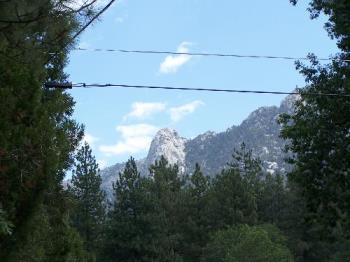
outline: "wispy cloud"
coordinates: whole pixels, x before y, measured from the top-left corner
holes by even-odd
[[[100,140],[98,137],[96,137],[89,133],[85,133],[83,139],[82,138],[82,143],[83,143],[87,142],[90,146],[92,148],[94,147],[96,142]]]
[[[159,68],[160,73],[168,74],[171,73],[176,73],[180,67],[190,61],[191,57],[191,56],[185,54],[182,54],[178,55],[168,55],[160,65],[160,70]],[[178,46],[177,51],[179,53],[185,53],[189,52],[188,46],[192,45],[191,44],[190,42],[183,42]]]
[[[122,139],[117,144],[113,145],[103,145],[99,147],[99,150],[107,155],[118,155],[128,153],[137,153],[148,149],[152,140],[153,136],[158,129],[157,127],[152,125],[146,124],[137,124],[133,125],[121,125],[116,127],[117,132],[121,134]]]
[[[153,114],[164,111],[166,108],[166,104],[164,103],[156,102],[152,103],[146,102],[136,102],[132,104],[132,110],[126,115],[125,115],[123,119],[125,120],[128,118],[143,118],[151,116]]]
[[[173,107],[169,109],[170,116],[172,121],[176,122],[180,120],[187,115],[192,113],[200,106],[204,105],[204,102],[203,102],[199,100],[195,100],[195,101],[177,107]]]

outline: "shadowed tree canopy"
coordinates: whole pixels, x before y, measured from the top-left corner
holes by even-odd
[[[0,244],[0,257],[13,261],[34,258],[49,261],[54,258],[62,261],[71,259],[79,253],[75,248],[81,247],[79,238],[74,230],[69,227],[68,218],[69,202],[61,184],[66,172],[73,164],[74,152],[83,134],[83,127],[72,119],[74,104],[72,97],[64,91],[43,89],[43,84],[48,81],[65,82],[67,77],[63,70],[67,62],[67,55],[74,43],[71,38],[94,13],[92,5],[77,11],[67,7],[73,1],[57,0],[36,0],[30,1],[14,0],[12,1],[0,1],[0,166],[0,219],[1,223]]]
[[[305,78],[306,87],[299,90],[300,96],[295,105],[295,112],[291,115],[285,115],[281,116],[282,130],[282,136],[290,142],[288,148],[295,156],[290,160],[294,165],[294,170],[289,174],[289,178],[299,186],[302,195],[306,202],[306,212],[304,216],[306,224],[305,238],[309,240],[310,248],[309,253],[321,254],[320,250],[331,249],[332,244],[338,241],[342,242],[350,238],[350,219],[349,215],[350,205],[350,181],[349,177],[350,171],[350,138],[349,134],[350,126],[350,99],[346,97],[336,97],[338,98],[308,96],[307,92],[315,92],[345,94],[350,95],[350,62],[335,60],[326,65],[320,63],[314,55],[309,55],[309,64],[296,63],[298,69]],[[312,18],[316,18],[323,12],[328,18],[325,27],[331,37],[336,39],[341,52],[335,57],[348,60],[350,56],[350,2],[346,0],[329,1],[319,0],[310,1],[309,10]],[[327,259],[327,255],[321,256],[314,260]]]

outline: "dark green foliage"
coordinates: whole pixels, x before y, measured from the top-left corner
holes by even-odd
[[[350,156],[348,148],[350,141],[348,134],[350,120],[345,113],[350,110],[350,103],[348,98],[330,98],[303,95],[296,105],[296,113],[292,116],[285,116],[282,120],[284,124],[283,136],[291,140],[290,150],[298,155],[293,161],[296,169],[290,174],[290,178],[301,186],[308,205],[309,213],[308,220],[312,223],[316,222],[323,226],[321,237],[333,239],[341,235],[348,234],[350,227],[350,219],[346,214],[350,207],[350,195],[348,174],[350,170],[349,162]],[[349,68],[340,66],[337,62],[328,67],[322,67],[316,60],[312,60],[313,64],[310,68],[300,65],[301,69],[310,85],[301,93],[314,92],[350,93],[349,78],[343,76],[350,76]]]
[[[285,219],[285,211],[287,210],[288,198],[286,189],[284,183],[285,179],[282,175],[278,174],[273,175],[269,173],[265,175],[265,179],[260,181],[260,188],[259,193],[257,197],[258,209],[258,215],[261,222],[274,224],[279,226]]]
[[[254,224],[257,220],[257,212],[256,199],[247,182],[242,177],[239,172],[231,168],[223,171],[214,178],[212,182],[212,186],[209,193],[209,214],[210,224],[212,229],[221,229],[228,225],[235,225],[243,223],[248,224]]]
[[[153,228],[149,214],[153,212],[154,208],[150,196],[147,192],[149,185],[147,179],[141,178],[133,158],[131,158],[126,164],[124,172],[119,174],[117,182],[113,185],[115,198],[112,209],[109,213],[106,228],[106,237],[104,242],[105,260],[112,261],[120,260],[121,261],[146,261],[154,257],[154,252],[151,243],[153,235]]]
[[[240,225],[235,227],[231,227],[217,232],[212,236],[212,239],[206,250],[206,255],[204,261],[254,261],[258,262],[271,261],[293,261],[292,256],[285,243],[285,239],[277,228],[271,225],[256,226]]]
[[[140,177],[134,160],[130,159],[114,186],[115,198],[102,233],[103,211],[103,194],[100,189],[101,179],[97,174],[97,164],[86,144],[78,153],[76,167],[69,193],[62,188],[62,180],[74,161],[74,153],[83,134],[83,128],[72,119],[74,101],[65,91],[42,89],[46,81],[66,81],[63,69],[67,61],[67,53],[72,46],[70,38],[78,28],[94,11],[91,7],[75,12],[64,5],[69,1],[30,0],[0,1],[0,237],[0,261],[89,261],[102,257],[102,261],[293,261],[287,245],[299,261],[349,261],[350,217],[350,200],[349,159],[350,99],[343,97],[308,96],[308,92],[350,94],[350,70],[348,62],[335,61],[328,65],[322,65],[311,54],[309,67],[298,62],[297,66],[306,79],[307,87],[300,90],[300,99],[296,104],[295,114],[282,116],[283,137],[290,141],[294,167],[287,182],[282,176],[262,173],[260,161],[255,159],[245,145],[235,152],[231,164],[212,180],[204,176],[197,164],[192,177],[180,176],[176,165],[169,165],[163,157],[152,166],[148,177]],[[330,17],[326,27],[331,37],[337,39],[341,52],[337,58],[349,59],[350,45],[350,2],[346,0],[333,1],[313,0],[310,5],[311,16],[315,18],[322,12]],[[221,145],[216,147],[218,158],[209,160],[222,164],[231,152]],[[254,136],[254,146],[258,146],[261,139],[254,130],[247,130]],[[234,144],[236,138],[232,135],[228,144]],[[102,236],[104,249],[99,248]]]
[[[245,190],[248,185],[233,168],[225,171],[212,185],[207,177],[203,176],[198,165],[191,177],[180,177],[177,166],[168,165],[166,159],[162,158],[150,168],[150,178],[141,178],[137,170],[135,162],[132,158],[127,162],[124,172],[120,175],[114,187],[116,199],[114,206],[110,213],[107,230],[106,251],[110,260],[135,261],[198,261],[202,256],[202,250],[208,240],[208,234],[219,227],[223,227],[227,224],[236,224],[251,220],[251,211],[255,217],[254,198],[248,191],[248,199],[251,199],[252,208],[247,203]],[[223,201],[230,193],[232,197],[228,201]],[[225,183],[229,180],[233,183]],[[215,214],[214,219],[211,214]]]
[[[261,174],[261,170],[259,161],[253,158],[250,151],[246,149],[243,143],[240,151],[235,150],[232,160],[228,168],[225,169],[212,180],[212,184],[209,193],[209,214],[207,214],[210,219],[212,229],[221,229],[228,225],[247,224],[253,224],[257,222],[257,196],[259,189],[259,177]]]
[[[216,255],[206,248],[211,235],[220,234],[229,227],[236,228],[244,224],[247,229],[246,246],[239,247],[242,257],[244,252],[248,255],[262,252],[260,261],[271,261],[266,258],[278,259],[285,258],[290,262],[292,257],[286,246],[288,242],[294,251],[298,238],[293,235],[294,231],[290,232],[291,238],[287,241],[273,225],[254,227],[259,221],[284,225],[281,221],[288,221],[286,228],[293,227],[291,223],[296,223],[296,219],[283,208],[282,199],[288,203],[287,191],[280,176],[274,176],[263,174],[260,166],[260,162],[252,157],[250,151],[237,151],[230,166],[213,179],[204,176],[197,164],[192,176],[181,176],[176,165],[172,166],[163,157],[151,166],[149,177],[140,177],[135,161],[131,158],[126,164],[124,172],[120,174],[114,187],[115,193],[115,200],[107,222],[104,255],[104,261],[203,261],[209,255],[214,259]],[[237,168],[237,164],[243,164],[244,172]],[[225,244],[218,241],[215,245],[223,245],[220,249],[225,248]],[[259,245],[255,247],[255,237],[257,237]],[[262,201],[257,201],[257,197],[262,197]],[[290,212],[295,214],[294,210]]]
[[[65,173],[72,165],[74,152],[83,134],[83,128],[72,119],[74,102],[71,96],[60,90],[43,90],[43,84],[47,81],[66,81],[66,76],[63,69],[67,61],[67,53],[73,44],[70,38],[78,28],[79,23],[88,14],[72,12],[63,6],[68,1],[58,1],[36,0],[32,1],[15,0],[11,1],[0,1],[0,149],[0,206],[2,211],[1,218],[11,230],[11,234],[0,234],[0,256],[3,261],[33,261],[66,261],[79,260],[79,236],[68,224],[69,200],[61,185]]]
[[[190,176],[188,188],[186,188],[186,203],[184,204],[186,217],[183,227],[184,241],[183,250],[184,256],[189,261],[194,261],[202,257],[202,249],[206,244],[209,236],[208,235],[209,223],[207,215],[209,211],[208,208],[208,194],[210,187],[210,178],[203,175],[198,164],[196,163],[194,173]]]
[[[350,241],[348,240],[346,241],[341,241],[337,243],[336,242],[335,249],[336,250],[334,253],[331,257],[330,260],[332,262],[346,262],[350,261]]]
[[[13,224],[10,222],[8,220],[6,212],[0,208],[0,236],[7,235],[11,235],[12,231]]]
[[[232,160],[229,164],[229,166],[237,170],[243,174],[247,177],[252,176],[256,179],[253,180],[258,180],[256,177],[262,172],[261,161],[258,159],[253,157],[252,152],[252,150],[250,150],[246,147],[245,143],[242,143],[239,150],[235,149],[234,148],[234,153],[232,156]]]
[[[336,249],[334,245],[340,241],[350,240],[350,219],[349,215],[350,205],[350,181],[349,177],[350,167],[349,135],[350,121],[349,115],[350,107],[350,100],[346,97],[331,97],[309,96],[307,92],[314,92],[344,94],[350,95],[350,67],[348,62],[338,60],[323,66],[314,55],[310,55],[310,65],[305,65],[298,62],[297,67],[304,76],[307,84],[305,88],[299,90],[301,98],[296,102],[294,115],[283,115],[280,121],[283,125],[282,136],[290,141],[289,149],[294,155],[290,162],[294,164],[294,169],[289,175],[290,180],[297,184],[300,191],[300,195],[305,201],[305,211],[303,215],[304,226],[303,238],[307,243],[307,251],[304,256],[307,260],[316,261],[328,261]],[[312,18],[316,18],[323,12],[329,19],[325,26],[330,36],[338,41],[338,46],[342,52],[335,57],[342,59],[350,59],[350,2],[346,0],[330,1],[312,0],[309,9]],[[291,1],[295,4],[298,1]]]
[[[267,206],[275,205],[278,209],[273,208],[272,210],[277,211],[275,214],[276,218],[272,216],[268,209],[263,217],[269,219],[265,223],[274,223],[287,237],[288,245],[297,261],[303,261],[306,252],[309,248],[308,244],[305,240],[305,234],[307,227],[304,222],[304,216],[306,212],[306,203],[300,192],[300,188],[294,183],[287,181],[283,191],[280,190],[278,179],[270,185],[266,184],[266,188],[273,188],[277,185],[277,199],[271,199],[271,202],[268,200],[272,192],[268,190],[267,194],[262,199]]]
[[[262,165],[261,160],[252,156],[252,150],[246,147],[245,143],[242,143],[239,150],[235,149],[233,154],[231,162],[228,164],[230,168],[234,170],[241,175],[247,187],[246,189],[249,190],[256,200],[256,202],[260,201],[263,189],[263,179],[264,175],[262,171]]]
[[[150,170],[153,181],[150,184],[150,194],[154,209],[151,215],[151,220],[154,224],[156,237],[152,241],[152,246],[155,248],[156,258],[161,261],[182,261],[180,248],[183,244],[183,234],[180,233],[185,218],[184,213],[185,199],[183,192],[184,180],[179,175],[178,167],[175,165],[173,166],[168,164],[167,160],[163,157],[151,166]]]
[[[72,213],[72,224],[77,230],[84,241],[84,245],[87,252],[91,253],[92,256],[98,252],[101,245],[101,238],[102,230],[105,214],[105,209],[104,204],[105,198],[105,194],[101,189],[101,179],[96,161],[88,144],[86,142],[78,151],[76,157],[76,161],[72,176],[71,185],[68,186],[68,190],[72,196],[75,203],[75,207]]]
[[[83,243],[77,231],[70,226],[68,213],[62,209],[58,209],[56,205],[49,208],[43,205],[38,210],[27,226],[31,229],[27,242],[8,258],[9,261],[83,261],[86,257],[83,246]],[[66,201],[66,199],[58,198],[57,201]],[[56,214],[59,212],[63,212],[60,214]],[[68,208],[63,206],[62,206],[62,208]]]
[[[350,120],[347,113],[350,109],[350,103],[348,98],[337,98],[308,96],[307,92],[316,92],[350,94],[350,70],[349,63],[336,61],[326,66],[320,64],[316,57],[310,56],[310,67],[297,62],[297,67],[305,77],[308,86],[301,90],[301,98],[296,104],[295,114],[291,116],[283,116],[282,120],[284,124],[283,137],[291,140],[290,150],[296,154],[297,158],[291,160],[295,165],[295,170],[290,174],[290,178],[300,185],[302,192],[307,204],[307,213],[305,217],[307,223],[312,226],[311,234],[321,241],[335,241],[340,238],[350,238],[350,218],[348,214],[350,207],[349,173],[350,169],[349,161],[350,153],[348,146],[350,142],[349,134]],[[343,52],[337,56],[341,58],[349,58],[350,24],[350,2],[345,0],[335,1],[315,1],[310,2],[310,10],[312,17],[316,17],[322,12],[329,16],[329,21],[325,24],[330,35],[338,40],[338,45]]]

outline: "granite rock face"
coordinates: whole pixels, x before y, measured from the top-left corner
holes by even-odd
[[[192,139],[186,139],[180,136],[177,131],[169,128],[165,128],[158,131],[151,144],[147,157],[143,159],[137,160],[137,165],[142,175],[149,175],[149,166],[163,155],[168,160],[170,164],[178,164],[180,172],[190,174],[194,169],[195,163],[199,163],[204,173],[210,176],[214,176],[231,161],[233,151],[240,148],[241,143],[245,143],[248,149],[252,149],[253,155],[260,158],[266,171],[271,173],[280,172],[284,172],[289,168],[284,160],[286,156],[284,152],[285,142],[280,136],[280,132],[281,126],[276,122],[281,113],[292,113],[294,103],[299,97],[292,95],[286,97],[279,106],[262,107],[252,112],[240,125],[231,127],[224,132],[216,133],[209,131]],[[122,171],[124,167],[124,163],[118,163],[114,165],[104,169],[101,172],[103,182],[102,186],[110,195],[112,187],[112,183],[116,180],[118,172]]]

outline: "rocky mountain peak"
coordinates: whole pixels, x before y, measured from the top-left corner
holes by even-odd
[[[191,139],[186,139],[180,136],[176,130],[169,128],[159,129],[151,143],[147,157],[137,161],[137,166],[141,174],[147,176],[149,173],[149,167],[162,156],[166,158],[170,164],[177,164],[181,173],[191,174],[195,168],[195,164],[199,163],[204,174],[214,176],[227,166],[235,149],[239,149],[242,142],[244,142],[248,148],[253,150],[253,156],[260,158],[266,171],[271,173],[288,171],[289,167],[284,160],[286,156],[283,150],[285,146],[285,142],[280,136],[280,126],[277,121],[280,114],[293,112],[293,106],[295,101],[299,99],[299,95],[289,95],[281,103],[280,107],[274,106],[261,107],[253,112],[239,125],[230,128],[223,132],[215,133],[210,131],[199,135]],[[112,184],[117,178],[117,174],[122,171],[126,163],[120,163],[101,171],[101,175],[103,180],[103,187],[112,197]]]
[[[292,113],[294,110],[294,105],[296,101],[300,99],[300,95],[288,95],[286,98],[281,101],[280,108],[281,111],[287,113]],[[292,91],[295,92],[295,91],[296,90]]]
[[[171,128],[163,128],[159,130],[156,134],[154,138],[154,140],[158,138],[159,139],[168,139],[173,137],[175,138],[179,137],[179,136],[176,130]]]
[[[167,159],[170,164],[178,164],[180,168],[180,171],[184,171],[185,161],[185,147],[186,139],[179,136],[176,130],[168,128],[164,128],[159,130],[152,141],[150,147],[146,160],[146,165],[150,165],[154,163],[158,159],[163,156]]]

